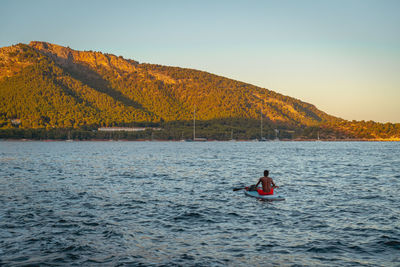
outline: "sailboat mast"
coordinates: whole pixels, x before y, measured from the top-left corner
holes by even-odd
[[[262,117],[262,107],[260,110],[260,120],[261,124],[260,129],[260,140],[263,139],[263,132]]]
[[[195,122],[196,110],[196,106],[194,106],[194,110],[193,121],[194,122],[193,126],[194,124],[193,129],[193,141],[195,141]]]

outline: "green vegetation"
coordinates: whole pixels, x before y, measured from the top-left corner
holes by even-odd
[[[0,49],[0,138],[55,139],[67,139],[68,134],[75,139],[126,139],[130,140],[155,138],[170,140],[188,139],[192,137],[193,111],[196,107],[197,136],[210,139],[229,140],[233,132],[234,139],[251,139],[260,138],[260,110],[263,118],[263,136],[270,139],[275,139],[275,129],[279,129],[279,139],[314,139],[318,136],[322,139],[386,139],[400,138],[400,124],[383,124],[372,122],[350,122],[329,115],[319,110],[313,105],[259,87],[196,70],[148,64],[140,64],[134,61],[96,52],[80,52],[67,48],[45,43],[36,43],[29,45],[20,44],[15,46]],[[111,133],[97,132],[97,128],[104,126],[151,126],[162,127],[161,131],[133,133],[127,132]]]

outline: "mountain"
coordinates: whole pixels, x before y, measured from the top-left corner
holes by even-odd
[[[173,125],[187,125],[193,118],[193,112],[196,108],[196,121],[205,128],[218,125],[225,125],[224,132],[230,126],[244,133],[248,127],[253,129],[252,137],[259,126],[261,112],[266,134],[277,128],[288,136],[294,137],[290,133],[311,137],[309,132],[320,132],[327,137],[354,138],[400,138],[400,124],[381,124],[373,122],[351,122],[329,115],[312,105],[291,97],[285,96],[270,90],[198,70],[141,63],[115,55],[91,51],[77,51],[70,48],[44,42],[33,41],[29,45],[23,44],[0,48],[0,127],[4,129],[75,128],[96,129],[101,126],[160,125],[167,127]]]

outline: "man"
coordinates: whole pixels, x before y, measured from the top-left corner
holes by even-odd
[[[264,172],[264,177],[261,177],[256,185],[257,191],[260,195],[273,195],[273,189],[275,188],[279,188],[278,185],[277,187],[272,179],[273,178],[268,177],[270,171],[266,170]],[[262,189],[258,189],[257,186],[261,183],[262,185]]]

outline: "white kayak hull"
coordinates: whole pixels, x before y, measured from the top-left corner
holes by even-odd
[[[259,199],[273,201],[282,201],[286,199],[282,196],[278,195],[261,195],[256,191],[244,191],[245,195]]]

